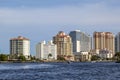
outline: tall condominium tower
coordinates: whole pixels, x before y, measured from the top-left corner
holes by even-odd
[[[94,32],[93,36],[94,38],[94,49],[98,50],[102,49],[106,49],[111,50],[114,54],[115,50],[114,45],[115,41],[114,43],[114,37],[113,33],[109,32]]]
[[[52,41],[47,42],[47,43],[44,41],[41,42],[36,45],[36,58],[42,60],[46,60],[50,59],[55,60],[57,59],[57,46],[55,44],[54,45]]]
[[[115,52],[120,52],[120,32],[116,35],[115,40]]]
[[[67,36],[63,31],[60,31],[57,35],[53,37],[53,43],[57,45],[57,55],[68,56],[72,55],[72,43],[71,38],[68,34]]]
[[[16,54],[17,55],[23,54],[27,59],[30,55],[30,40],[24,37],[20,36],[16,37],[18,38],[14,38],[10,39],[10,54],[12,55]]]
[[[87,52],[91,50],[91,44],[92,46],[91,41],[92,43],[90,35],[86,34],[82,32],[79,31],[81,30],[77,30],[75,31],[71,31],[69,35],[71,36],[73,45],[73,52],[78,52],[82,51]]]

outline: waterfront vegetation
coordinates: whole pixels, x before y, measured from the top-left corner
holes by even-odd
[[[120,52],[117,52],[115,55],[114,60],[115,58],[116,62],[120,63]]]
[[[91,57],[91,61],[101,60],[100,59],[100,57],[96,55],[94,55]]]
[[[57,60],[44,60],[36,59],[35,56],[31,56],[31,55],[27,58],[23,55],[22,54],[18,55],[12,55],[4,54],[0,54],[0,61],[5,62],[3,61],[8,62],[16,61],[25,62],[65,62],[66,61],[64,57],[65,56],[57,56]],[[109,59],[110,58],[104,59],[103,59],[96,55],[94,55],[91,57],[91,61],[112,61],[119,62],[120,64],[120,52],[117,52],[114,56],[113,58]],[[50,54],[48,55],[49,59],[52,55]],[[29,59],[28,60],[28,58],[29,58]]]
[[[57,56],[57,60],[60,61],[65,61],[65,58],[62,56]]]
[[[4,54],[0,54],[0,61],[7,61],[8,59],[8,55]]]
[[[26,59],[24,55],[21,55],[17,58],[22,61],[26,61]]]
[[[24,62],[31,61],[35,60],[35,57],[34,56],[30,56],[27,58],[23,55],[22,54],[18,55],[14,54],[15,55],[2,54],[0,54],[0,61],[3,62],[12,62],[17,61]]]

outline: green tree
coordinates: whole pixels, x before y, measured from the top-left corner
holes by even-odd
[[[62,56],[57,56],[57,60],[64,61],[65,61],[65,58]]]
[[[48,55],[48,58],[52,57],[52,54],[50,52]]]
[[[91,61],[95,61],[100,59],[100,57],[96,55],[94,55],[91,57]]]
[[[120,61],[120,52],[117,52],[114,57],[115,57],[115,60]]]
[[[2,54],[0,54],[0,61],[7,61],[8,59],[8,55]]]
[[[24,55],[21,55],[17,58],[22,61],[26,61],[26,59]]]
[[[35,56],[30,55],[31,60],[36,60]]]
[[[18,54],[10,54],[10,59],[18,59]]]

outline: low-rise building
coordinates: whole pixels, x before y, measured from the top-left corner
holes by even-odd
[[[105,49],[101,49],[99,52],[99,57],[103,59],[112,58],[113,58],[113,52],[110,50]]]
[[[91,61],[91,54],[88,52],[77,52],[79,53],[74,53],[75,55],[75,61]]]
[[[97,49],[92,49],[91,51],[90,49],[90,54],[93,55],[98,55],[99,54],[99,50]]]

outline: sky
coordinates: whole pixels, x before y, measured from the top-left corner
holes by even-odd
[[[120,33],[120,0],[0,0],[0,53],[4,53],[9,54],[9,40],[12,38],[19,36],[23,36],[30,39],[31,43],[31,54],[34,55],[35,55],[35,47],[37,43],[42,41],[44,40],[48,41],[53,39],[51,38],[56,35],[59,31],[63,31],[67,34],[69,34],[70,31],[78,30],[78,29],[82,32],[84,32],[93,36],[93,32],[96,31],[102,32],[103,31],[107,31],[112,32],[115,36],[119,31]]]

